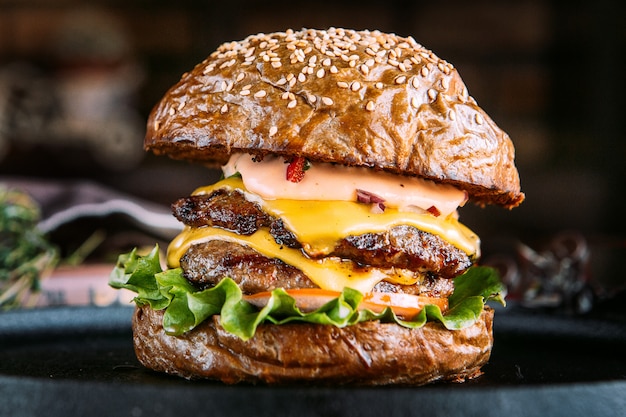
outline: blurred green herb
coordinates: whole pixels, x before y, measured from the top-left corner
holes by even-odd
[[[58,251],[56,247],[46,240],[45,236],[37,229],[37,224],[40,219],[40,211],[38,205],[26,194],[18,190],[8,189],[0,185],[0,309],[5,309],[32,304],[40,287],[40,280],[55,267],[58,261]]]

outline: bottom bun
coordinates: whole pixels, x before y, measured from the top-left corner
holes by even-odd
[[[493,343],[492,326],[494,311],[486,306],[476,324],[462,330],[450,331],[437,322],[430,322],[418,329],[408,329],[392,323],[366,322],[343,328],[327,325],[297,323],[282,325],[263,324],[258,327],[254,338],[244,341],[226,331],[219,325],[219,316],[214,316],[183,336],[168,336],[162,328],[163,313],[144,306],[136,309],[133,319],[134,347],[139,361],[147,368],[191,379],[202,378],[220,380],[225,383],[260,382],[275,384],[296,382],[372,385],[401,384],[420,385],[436,381],[452,381],[459,382],[479,376],[481,367],[488,361]]]

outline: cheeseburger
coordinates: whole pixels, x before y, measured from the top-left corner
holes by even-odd
[[[459,221],[458,209],[468,202],[513,208],[523,201],[511,140],[473,100],[454,67],[412,39],[374,31],[328,29],[253,35],[241,41],[225,43],[172,87],[154,108],[148,120],[145,148],[159,155],[221,167],[224,178],[172,203],[173,214],[185,227],[167,248],[166,262],[159,259],[159,247],[142,256],[135,251],[121,256],[109,282],[116,288],[129,288],[137,293],[132,327],[135,351],[140,362],[150,369],[189,378],[207,378],[226,382],[396,384],[418,385],[436,381],[462,381],[478,376],[491,353],[493,309],[485,304],[489,300],[504,302],[504,290],[493,270],[476,265],[480,255],[479,237]]]

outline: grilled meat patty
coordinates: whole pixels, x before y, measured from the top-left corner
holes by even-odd
[[[385,232],[379,233],[369,233],[356,236],[349,236],[339,242],[332,253],[328,255],[351,260],[361,265],[383,268],[400,268],[415,271],[426,271],[443,278],[452,278],[459,275],[472,265],[472,261],[467,254],[439,237],[411,226],[396,226]],[[210,226],[222,228],[243,235],[250,235],[260,228],[268,228],[277,243],[292,248],[302,248],[293,233],[286,229],[282,221],[264,212],[258,203],[248,201],[241,191],[217,190],[208,195],[199,195],[182,198],[172,204],[172,211],[176,218],[185,224],[194,227]]]
[[[252,294],[277,288],[291,289],[306,288],[318,288],[302,271],[277,259],[268,258],[248,247],[236,243],[216,240],[206,242],[197,244],[190,247],[180,261],[186,279],[201,289],[210,288],[227,276],[233,279],[239,286],[244,294]],[[436,297],[448,297],[454,290],[453,283],[450,279],[438,278],[426,273],[416,285],[401,285],[384,281],[377,284],[373,291],[386,292],[398,292]]]

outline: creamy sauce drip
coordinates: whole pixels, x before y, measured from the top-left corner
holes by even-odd
[[[293,200],[344,201],[357,201],[356,189],[363,190],[382,198],[386,207],[396,208],[402,211],[425,211],[435,206],[442,217],[446,217],[456,211],[458,207],[464,205],[467,199],[466,193],[450,185],[438,184],[431,181],[415,177],[405,177],[361,167],[349,167],[325,163],[313,163],[306,172],[302,181],[296,183],[286,180],[287,165],[282,157],[266,156],[259,162],[254,161],[252,156],[247,154],[234,154],[223,168],[226,178],[238,172],[242,177],[247,190],[267,200],[289,199]]]

